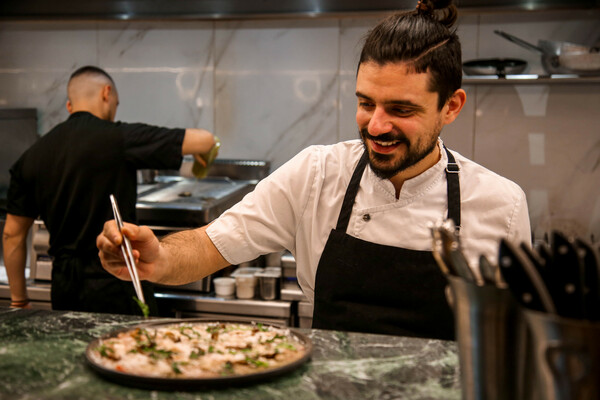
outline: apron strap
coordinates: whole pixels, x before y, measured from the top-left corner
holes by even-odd
[[[364,170],[368,162],[368,153],[365,151],[359,161],[355,169],[347,189],[337,223],[336,229],[345,232],[348,226],[351,213],[357,192],[360,185],[360,181]]]
[[[448,163],[446,169],[445,169],[447,181],[448,211],[448,218],[453,220],[458,232],[460,230],[461,220],[460,200],[459,167],[452,153],[444,146],[446,152],[448,157]]]

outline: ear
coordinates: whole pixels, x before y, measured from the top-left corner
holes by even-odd
[[[456,119],[463,107],[466,101],[466,92],[462,89],[457,89],[452,95],[444,107],[442,111],[444,120],[444,124],[448,124],[452,122]]]
[[[66,108],[69,114],[72,114],[73,112],[73,106],[70,100],[67,100],[66,104]]]
[[[112,90],[112,86],[110,85],[106,85],[104,86],[103,86],[101,94],[102,96],[102,100],[104,101],[108,101],[110,97]]]

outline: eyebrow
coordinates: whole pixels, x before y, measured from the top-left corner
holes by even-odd
[[[385,105],[395,105],[408,106],[415,109],[416,110],[421,111],[425,109],[421,106],[410,101],[406,100],[392,100],[384,102]],[[358,91],[356,91],[356,97],[361,98],[363,98],[370,101],[373,101],[373,99],[366,95]]]

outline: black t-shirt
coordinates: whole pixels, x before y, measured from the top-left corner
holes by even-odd
[[[178,169],[182,160],[181,149],[185,131],[181,129],[171,129],[138,123],[111,122],[100,119],[87,112],[77,112],[42,137],[20,157],[10,170],[11,178],[8,194],[7,212],[11,214],[42,219],[50,234],[49,254],[56,257],[63,256],[81,258],[96,255],[98,251],[95,244],[96,237],[101,231],[105,221],[113,218],[109,195],[115,194],[124,222],[136,222],[135,206],[137,196],[136,169]]]

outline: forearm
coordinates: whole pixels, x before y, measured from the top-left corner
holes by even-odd
[[[206,226],[201,228],[174,233],[163,238],[160,243],[160,257],[163,261],[163,267],[161,272],[156,281],[159,283],[172,285],[188,283],[201,279],[223,268],[229,264],[222,256],[216,248],[206,233]]]
[[[18,237],[5,237],[3,245],[4,247],[4,260],[7,273],[12,301],[20,301],[28,298],[25,274],[25,268],[27,252],[26,240]]]
[[[185,132],[184,140],[182,146],[182,155],[191,154],[205,154],[209,152],[215,144],[215,140],[214,135],[210,132],[206,130],[202,129],[198,129],[188,128]]]

